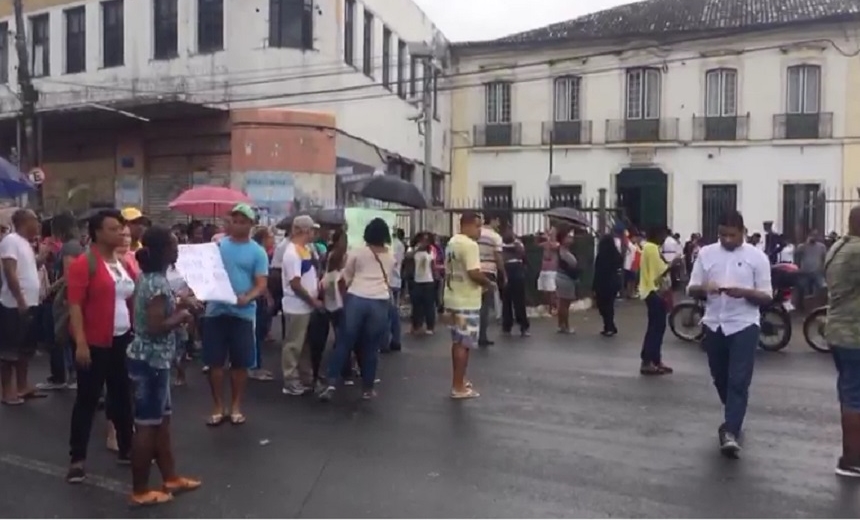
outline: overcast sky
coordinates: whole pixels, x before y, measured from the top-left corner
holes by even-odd
[[[513,33],[531,29],[574,18],[581,15],[627,3],[634,0],[413,0],[421,7],[451,41],[493,39]]]

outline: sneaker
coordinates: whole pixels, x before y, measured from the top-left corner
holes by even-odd
[[[840,457],[840,458],[836,467],[835,472],[839,476],[855,478],[860,478],[860,466],[849,465],[844,457]]]
[[[295,382],[284,385],[282,389],[282,394],[290,396],[302,396],[307,392],[307,388],[299,382]]]
[[[735,435],[721,428],[719,434],[720,450],[723,455],[730,458],[738,458],[741,448],[741,447]]]
[[[83,482],[86,478],[86,473],[83,467],[75,466],[70,467],[66,475],[66,479],[67,483],[72,484],[78,484]]]
[[[130,455],[126,454],[127,455],[118,455],[116,461],[118,465],[125,466],[130,466],[132,462],[131,459]]]
[[[69,386],[65,383],[57,383],[49,381],[44,382],[36,384],[36,389],[44,391],[59,391],[66,390]]]
[[[337,389],[333,386],[329,385],[321,392],[320,392],[318,396],[319,400],[326,402],[331,401]]]
[[[374,390],[367,390],[362,392],[362,399],[365,400],[370,400],[374,399],[377,395],[376,391]]]

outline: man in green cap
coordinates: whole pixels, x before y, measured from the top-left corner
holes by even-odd
[[[248,204],[237,204],[230,213],[229,233],[218,243],[224,265],[234,292],[237,296],[237,303],[208,302],[203,323],[203,356],[205,364],[210,367],[209,378],[215,408],[208,421],[209,426],[218,426],[228,419],[234,424],[242,424],[246,420],[241,411],[241,401],[247,381],[248,370],[256,363],[255,355],[256,341],[255,335],[256,299],[265,293],[267,287],[269,263],[265,250],[251,238],[251,232],[256,223],[256,213]],[[222,398],[225,367],[228,362],[232,395],[231,405],[228,411],[224,406]]]

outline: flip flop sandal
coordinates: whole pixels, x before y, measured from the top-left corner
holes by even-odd
[[[461,393],[452,391],[450,397],[455,400],[470,399],[480,397],[480,394],[472,389],[473,388],[468,388],[466,392]]]
[[[179,494],[196,490],[202,485],[201,481],[185,477],[179,477],[174,480],[164,483],[163,488],[164,492],[175,496]]]
[[[24,400],[40,399],[49,397],[47,393],[36,390],[31,391],[24,394],[20,394],[19,397]]]
[[[10,406],[19,406],[25,404],[25,400],[19,397],[19,398],[12,400],[4,400],[0,401],[1,405]]]
[[[149,491],[140,495],[133,494],[130,498],[129,505],[134,508],[143,507],[149,507],[167,503],[173,500],[173,496],[169,493],[161,491]]]
[[[465,382],[465,386],[468,390],[469,389],[473,388],[473,385],[471,381],[467,381]]]
[[[233,425],[242,425],[246,423],[246,418],[243,414],[239,413],[234,413],[236,414],[231,414],[229,417],[230,423]]]
[[[205,424],[210,427],[216,427],[221,425],[225,422],[227,418],[226,414],[223,413],[219,414],[210,415]]]

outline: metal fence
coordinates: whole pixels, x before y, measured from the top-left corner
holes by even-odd
[[[851,189],[835,189],[824,191],[820,191],[814,196],[808,196],[803,202],[805,219],[800,219],[800,224],[810,229],[817,229],[823,233],[834,232],[841,235],[848,231],[848,216],[853,207],[860,205],[860,187]]]

